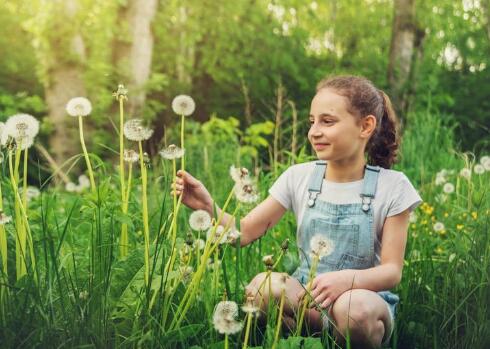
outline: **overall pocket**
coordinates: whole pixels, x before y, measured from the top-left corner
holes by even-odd
[[[313,220],[312,229],[310,240],[314,235],[319,234],[330,240],[334,247],[330,254],[321,258],[319,264],[319,271],[323,269],[322,265],[328,269],[337,270],[341,268],[350,268],[357,263],[365,264],[363,256],[359,254],[359,249],[360,227],[356,224],[336,224],[318,218]]]

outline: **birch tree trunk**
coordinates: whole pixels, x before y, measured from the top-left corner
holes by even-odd
[[[417,25],[415,14],[415,0],[394,0],[394,16],[388,70],[388,82],[391,96],[395,107],[401,117],[408,109],[409,96],[413,88],[413,72],[422,44],[424,33]]]
[[[77,122],[67,115],[65,108],[66,104],[71,98],[79,96],[86,96],[86,91],[83,79],[83,66],[86,59],[85,46],[82,36],[77,32],[72,32],[70,37],[66,37],[59,39],[57,36],[51,37],[49,45],[52,59],[45,60],[46,64],[45,70],[47,76],[44,82],[45,96],[50,120],[54,127],[53,133],[49,139],[50,148],[57,163],[61,165],[66,160],[79,152],[79,144],[77,136]],[[69,22],[77,15],[77,0],[56,0],[57,12],[55,15],[65,16],[65,21]]]
[[[118,17],[118,22],[122,23],[120,32],[116,41],[113,55],[115,64],[118,71],[120,82],[126,85],[129,91],[128,95],[127,110],[130,116],[136,116],[140,115],[143,109],[146,97],[145,85],[149,79],[151,68],[152,56],[154,41],[151,25],[157,11],[157,0],[129,0],[126,5],[120,7]]]

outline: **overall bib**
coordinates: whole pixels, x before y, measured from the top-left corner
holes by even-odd
[[[317,274],[347,269],[366,269],[375,266],[375,254],[374,250],[375,236],[372,207],[371,203],[375,196],[380,167],[366,165],[363,181],[363,188],[360,194],[363,203],[341,204],[333,204],[316,198],[320,194],[327,165],[326,161],[317,161],[308,185],[309,196],[304,215],[300,225],[297,238],[300,255],[300,267],[291,275],[303,284],[307,284],[310,267],[312,263],[310,242],[313,236],[318,234],[330,240],[333,246],[332,251],[326,256],[320,258],[317,268]],[[399,301],[399,297],[388,290],[377,292],[387,304],[394,325],[396,306]],[[389,340],[394,326],[385,331],[384,344]],[[324,318],[324,327],[328,328],[330,324]]]

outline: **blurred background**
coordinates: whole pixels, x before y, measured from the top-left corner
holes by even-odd
[[[490,105],[490,0],[364,0],[320,1],[278,0],[274,1],[254,0],[214,1],[206,0],[2,0],[0,8],[0,122],[17,112],[31,113],[42,120],[41,143],[35,150],[54,163],[61,164],[74,154],[80,153],[76,121],[65,114],[65,103],[74,96],[87,96],[95,106],[92,115],[86,119],[89,149],[103,158],[114,157],[110,150],[116,148],[114,133],[117,129],[118,109],[112,93],[121,82],[129,89],[126,118],[143,117],[155,127],[155,135],[146,146],[149,153],[153,154],[172,137],[173,127],[178,121],[169,106],[175,94],[190,94],[196,100],[197,108],[193,119],[199,122],[215,121],[208,127],[220,127],[219,120],[227,120],[232,128],[244,130],[258,124],[247,136],[262,135],[258,142],[272,144],[271,121],[280,126],[284,136],[275,147],[291,148],[289,132],[294,118],[298,128],[295,150],[304,145],[309,105],[317,82],[326,75],[347,73],[366,76],[392,97],[404,126],[410,125],[412,114],[419,112],[429,113],[454,128],[456,145],[460,150],[483,154],[489,151]]]

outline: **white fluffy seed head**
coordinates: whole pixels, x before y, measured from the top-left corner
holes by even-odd
[[[220,301],[215,307],[213,315],[213,324],[216,330],[220,333],[229,335],[234,334],[238,332],[242,329],[243,324],[237,321],[236,318],[238,314],[238,306],[235,302],[231,301]]]
[[[245,178],[236,182],[234,188],[234,193],[237,200],[242,203],[249,204],[256,202],[259,198],[259,197],[255,183],[249,178]]]
[[[87,98],[83,97],[76,97],[69,100],[66,106],[66,110],[69,115],[75,117],[82,116],[86,116],[90,114],[92,110],[92,106],[90,101]]]
[[[126,121],[123,128],[123,132],[125,136],[128,140],[135,141],[143,141],[148,139],[153,135],[153,130],[145,126],[142,119],[131,119]]]
[[[134,163],[138,161],[139,159],[139,154],[135,151],[131,149],[124,149],[123,156],[123,160],[128,163]]]
[[[174,98],[172,102],[172,108],[174,112],[178,115],[188,116],[192,114],[194,112],[195,108],[195,103],[191,96],[185,95],[179,95]]]
[[[171,160],[180,158],[184,155],[185,151],[185,150],[173,144],[171,144],[166,148],[160,151],[159,153],[164,159]]]
[[[232,165],[229,171],[232,178],[234,182],[238,182],[242,180],[250,178],[249,177],[249,171],[245,168],[238,168]]]
[[[2,145],[6,146],[10,138],[15,141],[16,145],[21,147],[21,149],[26,149],[33,145],[34,139],[37,135],[39,131],[39,122],[36,118],[31,115],[27,114],[17,114],[10,116],[4,125],[0,135],[0,141]]]
[[[211,226],[211,217],[207,211],[203,210],[196,210],[190,215],[189,220],[189,224],[193,230],[199,231],[203,231],[207,229]]]
[[[310,246],[312,254],[320,258],[330,255],[333,251],[335,247],[333,241],[324,236],[320,234],[315,234],[312,238],[310,242]]]
[[[454,192],[455,188],[453,184],[449,182],[445,183],[443,187],[443,191],[448,194],[449,194]]]
[[[445,229],[445,227],[443,223],[441,222],[437,222],[433,225],[433,229],[436,231],[441,231]]]

